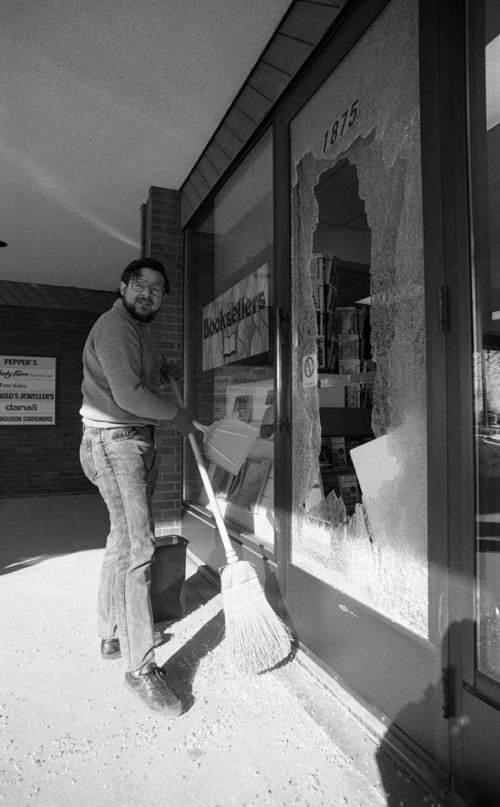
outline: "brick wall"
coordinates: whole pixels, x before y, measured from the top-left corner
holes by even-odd
[[[142,230],[141,241],[144,254],[162,261],[166,269],[170,284],[170,292],[151,327],[151,335],[154,348],[160,353],[164,353],[170,360],[182,365],[183,341],[183,234],[180,229],[180,195],[177,191],[151,186],[148,200],[141,209]],[[154,500],[154,512],[157,534],[173,532],[180,525],[182,490],[182,468],[183,438],[170,427],[164,426],[157,430],[157,443],[161,452],[161,469]],[[174,401],[172,393],[168,392],[164,396],[169,400]]]
[[[0,498],[34,495],[48,495],[93,492],[97,489],[88,482],[79,465],[79,447],[81,436],[81,421],[79,410],[81,405],[82,351],[88,333],[101,311],[62,310],[16,305],[0,305],[0,350],[2,354],[52,356],[57,357],[56,426],[12,426],[4,425],[0,427]]]

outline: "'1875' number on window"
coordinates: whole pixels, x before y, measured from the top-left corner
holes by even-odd
[[[351,107],[346,109],[329,127],[324,134],[323,145],[323,153],[330,147],[334,145],[337,140],[342,136],[344,132],[352,127],[357,120],[359,99],[356,99],[351,105]]]

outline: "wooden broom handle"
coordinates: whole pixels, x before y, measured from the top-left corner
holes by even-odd
[[[202,481],[205,490],[212,508],[216,523],[223,543],[228,564],[238,561],[238,557],[231,544],[229,536],[211,483],[206,468],[199,445],[193,433],[189,433],[188,437],[198,468]],[[176,381],[169,373],[168,376],[177,404],[181,408],[185,408],[181,394]]]

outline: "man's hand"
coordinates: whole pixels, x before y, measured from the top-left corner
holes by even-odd
[[[185,408],[179,407],[175,416],[171,421],[172,427],[186,436],[190,433],[194,433],[196,430],[193,422],[194,414]]]
[[[178,381],[182,380],[182,369],[180,365],[174,362],[168,362],[163,354],[162,356],[162,363],[160,367],[160,376],[162,385],[166,386],[169,385],[169,378],[171,377]]]
[[[184,407],[179,389],[178,390],[177,382],[182,375],[179,365],[168,361],[163,353],[162,355],[162,363],[160,371],[166,382],[171,383],[175,396],[178,407],[175,417],[170,422],[173,428],[180,432],[185,436],[196,431],[193,420],[196,415]]]

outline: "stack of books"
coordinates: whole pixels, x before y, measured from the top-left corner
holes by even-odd
[[[348,516],[353,514],[357,503],[361,501],[360,490],[350,455],[350,450],[371,439],[365,435],[356,435],[350,436],[337,435],[322,437],[319,461],[322,490],[324,499],[333,490],[337,496],[343,500]]]
[[[338,263],[330,253],[313,253],[311,257],[310,268],[313,301],[316,312],[317,326],[317,341],[318,367],[320,371],[328,370],[328,360],[330,337],[330,326],[331,314],[335,310],[338,280]]]
[[[366,369],[365,355],[369,352],[366,335],[369,318],[369,306],[364,304],[355,304],[347,306],[339,305],[339,276],[343,265],[344,276],[349,270],[336,257],[328,253],[313,253],[310,262],[310,271],[313,301],[316,313],[318,368],[320,372],[332,372],[342,374],[358,374]]]

